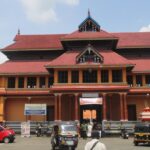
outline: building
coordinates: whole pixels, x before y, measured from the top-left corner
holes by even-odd
[[[46,120],[50,121],[57,120],[78,120],[82,121],[86,116],[85,112],[89,110],[97,121],[108,120],[138,120],[140,113],[144,108],[146,106],[150,106],[150,33],[142,33],[138,32],[132,33],[111,33],[104,31],[98,23],[91,17],[89,13],[86,19],[81,23],[76,31],[70,34],[59,34],[37,35],[23,35],[19,33],[16,35],[12,44],[7,46],[1,50],[10,60],[0,65],[0,121],[4,120],[9,121],[23,121],[27,120],[38,121]],[[24,115],[24,110],[25,104],[46,104],[47,108],[47,116]]]

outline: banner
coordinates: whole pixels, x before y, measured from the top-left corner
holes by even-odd
[[[24,116],[25,115],[46,115],[47,113],[46,104],[25,104]]]
[[[80,98],[80,105],[89,105],[93,104],[96,105],[97,104],[102,105],[102,98],[100,97],[98,98]]]
[[[29,121],[27,122],[22,122],[21,125],[21,137],[30,137],[30,122]]]

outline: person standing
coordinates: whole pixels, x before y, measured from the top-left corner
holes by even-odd
[[[97,138],[98,136],[96,135],[100,133],[96,132],[92,132],[92,140],[86,143],[84,150],[107,150],[105,144],[101,143]]]

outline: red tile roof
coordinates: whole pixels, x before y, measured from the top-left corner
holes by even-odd
[[[126,48],[130,47],[128,48],[132,47],[135,48],[140,47],[147,48],[145,47],[150,47],[150,32],[131,32],[127,33],[111,33],[114,35],[119,38],[118,44],[117,46],[118,50],[120,48]]]
[[[66,41],[69,40],[81,40],[96,39],[117,39],[117,37],[112,34],[107,32],[103,30],[99,31],[101,32],[82,32],[76,31],[61,38],[61,39]]]
[[[137,73],[150,73],[150,58],[133,58],[129,60],[134,64],[135,64],[135,66],[132,71],[132,72]]]
[[[0,65],[0,74],[48,74],[48,73],[44,66],[46,64],[50,61],[47,60],[45,61],[8,61]]]
[[[63,54],[57,58],[46,65],[48,67],[65,66],[72,66],[76,65],[77,67],[93,65],[93,67],[96,66],[101,65],[97,63],[81,63],[77,64],[76,61],[76,56],[79,55],[80,52],[78,51],[67,51],[67,52]],[[132,63],[125,58],[121,56],[113,51],[109,50],[100,50],[99,53],[104,57],[104,61],[102,65],[131,65]]]
[[[66,35],[64,34],[56,34],[52,35],[16,35],[15,39],[13,40],[16,42],[8,46],[1,50],[35,50],[44,49],[42,50],[47,49],[45,50],[50,49],[63,49],[62,45],[60,41],[60,38]]]
[[[117,47],[120,48],[127,48],[134,47],[132,48],[140,47],[147,48],[145,47],[150,47],[150,32],[146,32],[124,33],[109,33],[105,31],[101,30],[101,32],[82,32],[76,31],[70,34],[59,34],[39,35],[16,35],[14,43],[2,49],[2,51],[21,50],[40,50],[38,49],[45,50],[52,50],[63,49],[63,47],[61,43],[61,39],[62,41],[73,40],[86,40],[91,39],[89,40],[96,39],[94,40],[107,39],[119,39]]]

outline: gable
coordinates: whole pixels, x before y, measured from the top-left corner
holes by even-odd
[[[84,32],[91,31],[96,32],[100,31],[100,25],[90,16],[90,12],[88,12],[88,16],[79,26],[79,32]]]
[[[92,63],[103,63],[104,59],[103,56],[100,55],[98,51],[93,48],[89,43],[88,45],[83,52],[80,53],[76,58],[77,63],[94,62]]]

